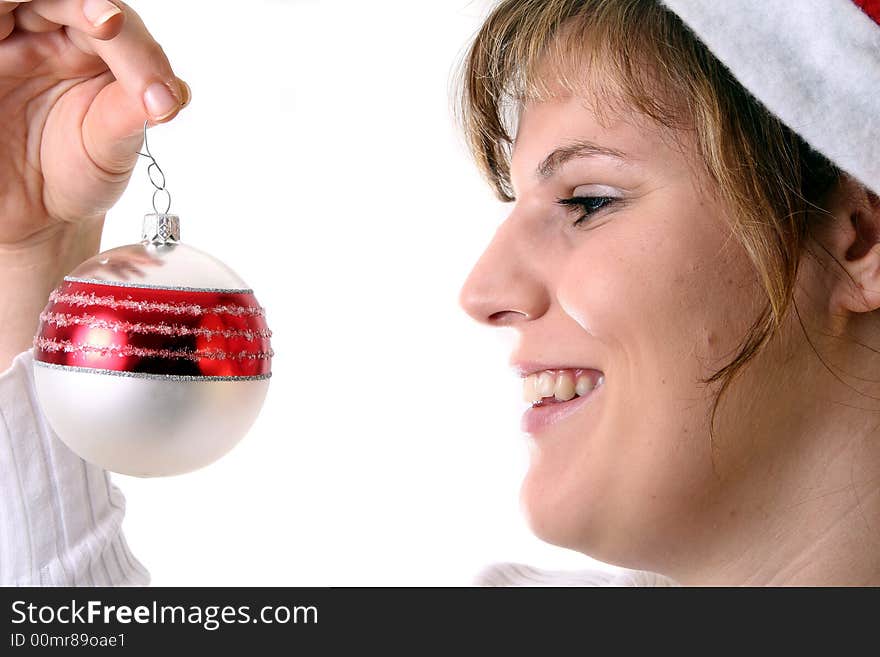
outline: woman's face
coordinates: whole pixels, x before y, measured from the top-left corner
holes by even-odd
[[[682,133],[676,145],[649,122],[621,119],[605,127],[579,98],[566,97],[523,107],[512,160],[512,181],[517,201],[464,285],[461,299],[466,311],[481,322],[514,328],[519,337],[511,362],[521,375],[547,371],[542,380],[525,379],[527,398],[544,400],[526,412],[522,426],[529,436],[530,466],[522,486],[521,501],[533,531],[546,541],[579,550],[609,562],[635,567],[658,566],[686,557],[678,547],[684,539],[696,541],[733,510],[727,497],[731,472],[747,463],[754,445],[743,438],[760,410],[725,412],[723,426],[716,425],[723,448],[710,444],[708,420],[717,387],[699,383],[731,359],[761,307],[760,287],[744,250],[730,235],[724,207],[698,172],[693,142]],[[576,224],[586,211],[568,198],[601,197],[599,201],[581,201],[596,210]],[[569,398],[580,374],[582,395],[563,402],[543,395]]]

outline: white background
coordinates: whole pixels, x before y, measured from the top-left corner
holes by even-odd
[[[459,287],[505,213],[471,163],[452,118],[450,86],[453,72],[489,5],[483,1],[231,1],[130,0],[193,91],[193,103],[173,123],[150,130],[150,146],[165,171],[185,241],[226,261],[254,288],[274,333],[274,375],[264,410],[248,436],[226,458],[198,472],[161,480],[113,476],[129,501],[124,527],[132,550],[148,568],[156,585],[460,585],[492,561],[516,561],[557,570],[595,567],[584,555],[547,545],[531,535],[518,505],[519,486],[528,460],[524,438],[519,432],[520,382],[506,366],[512,338],[473,323],[456,304]],[[108,217],[103,249],[136,241],[152,193],[142,161],[126,193]]]

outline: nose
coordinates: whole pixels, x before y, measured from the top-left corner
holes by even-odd
[[[540,279],[538,263],[534,261],[534,252],[527,249],[528,242],[510,217],[500,226],[492,240],[470,273],[460,292],[459,303],[470,316],[479,322],[494,326],[504,326],[535,319],[545,314],[550,304],[550,297],[546,286]]]

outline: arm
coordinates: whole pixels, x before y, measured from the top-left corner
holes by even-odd
[[[34,392],[31,353],[25,352],[16,357],[9,368],[0,375],[0,585],[100,586],[113,585],[144,585],[149,583],[149,574],[130,552],[122,531],[125,501],[105,471],[81,460],[54,435],[41,415]]]
[[[0,0],[0,280],[4,281],[0,301],[0,584],[51,585],[145,585],[150,577],[128,550],[121,528],[125,502],[104,471],[79,459],[57,438],[42,415],[33,387],[31,342],[48,295],[66,273],[98,251],[104,216],[126,187],[137,158],[145,119],[157,123],[171,120],[189,100],[189,88],[173,74],[171,66],[138,17],[124,3],[101,0],[29,0],[13,3]]]
[[[103,220],[90,224],[57,225],[41,234],[33,236],[17,244],[0,244],[0,280],[5,281],[0,301],[0,370],[6,370],[16,355],[30,348],[38,323],[39,315],[46,303],[50,292],[61,280],[63,276],[84,260],[98,252]]]
[[[137,14],[118,0],[28,0],[17,2],[0,1],[0,275],[4,283],[0,304],[0,372],[7,367],[15,355],[28,347],[49,292],[70,269],[97,252],[106,211],[118,200],[128,183],[141,146],[143,122],[160,123],[172,120],[189,99],[189,87],[176,77],[160,46],[154,41]]]

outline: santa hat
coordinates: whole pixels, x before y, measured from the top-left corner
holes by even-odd
[[[662,0],[765,107],[801,136],[811,146],[876,193],[880,193],[880,0]]]

